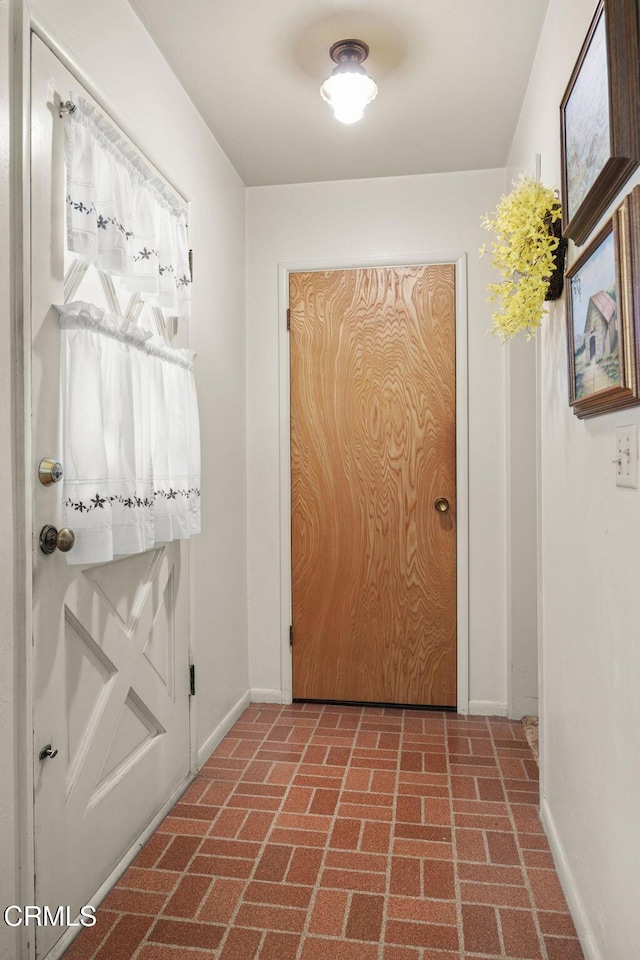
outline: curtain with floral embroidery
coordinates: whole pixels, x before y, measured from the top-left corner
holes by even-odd
[[[187,207],[154,172],[137,151],[110,123],[108,119],[82,97],[75,97],[75,109],[65,119],[65,149],[67,173],[67,245],[69,250],[92,263],[104,273],[124,278],[125,287],[151,305],[165,309],[170,315],[190,316],[191,283],[187,231]]]
[[[172,348],[138,326],[124,322],[93,305],[78,301],[58,307],[61,330],[61,396],[64,465],[62,525],[75,530],[75,548],[65,556],[70,564],[84,564],[108,561],[119,555],[142,552],[162,542],[187,538],[200,531],[200,450],[198,413],[193,372],[193,354],[188,350]]]

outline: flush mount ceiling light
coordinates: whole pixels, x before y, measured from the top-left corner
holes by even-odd
[[[337,65],[330,76],[321,86],[321,97],[334,108],[336,119],[345,124],[351,124],[362,118],[365,106],[376,97],[378,90],[376,83],[369,77],[362,64],[369,54],[369,47],[365,42],[355,39],[339,40],[331,46],[329,53],[331,58]]]

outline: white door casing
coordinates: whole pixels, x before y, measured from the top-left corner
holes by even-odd
[[[37,465],[44,456],[63,461],[59,413],[59,322],[52,305],[65,300],[64,212],[65,208],[64,128],[56,107],[73,91],[92,98],[45,45],[33,35],[31,108],[32,310],[32,438],[33,516],[34,806],[37,904],[70,907],[73,916],[90,900],[189,771],[189,670],[187,548],[178,541],[139,555],[87,567],[69,566],[61,553],[44,556],[38,546],[39,529],[46,523],[60,524],[62,485],[42,486],[37,479]],[[36,929],[37,956],[44,956],[64,931],[60,926]],[[57,756],[39,761],[40,750],[50,742]],[[83,298],[82,286],[74,296]]]

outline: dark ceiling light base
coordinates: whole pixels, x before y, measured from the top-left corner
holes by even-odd
[[[360,64],[366,60],[369,54],[369,45],[363,41],[356,39],[345,39],[335,42],[331,47],[329,53],[330,57],[336,64],[353,63]]]

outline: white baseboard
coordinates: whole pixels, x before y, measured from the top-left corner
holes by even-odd
[[[520,720],[524,716],[539,716],[539,701],[537,697],[531,697],[525,696],[512,699],[508,715],[512,719]]]
[[[251,691],[247,690],[220,722],[214,729],[198,750],[198,770],[202,767],[213,751],[243,712],[251,702]]]
[[[507,704],[504,702],[476,700],[469,700],[469,715],[492,716],[507,717]]]
[[[85,902],[94,906],[98,906],[115,885],[138,854],[143,846],[187,788],[194,778],[194,774],[190,773],[177,787],[148,825],[139,836],[96,892]],[[58,960],[66,951],[77,935],[85,928],[83,926],[68,928],[42,960]],[[79,920],[79,916],[75,918],[75,922]]]
[[[251,688],[250,692],[251,696],[251,702],[258,703],[285,703],[290,702],[284,698],[281,690],[262,688]]]
[[[583,904],[580,897],[552,815],[550,811],[546,800],[542,798],[540,806],[541,818],[545,828],[555,863],[557,873],[567,901],[586,960],[605,960],[598,947]]]

